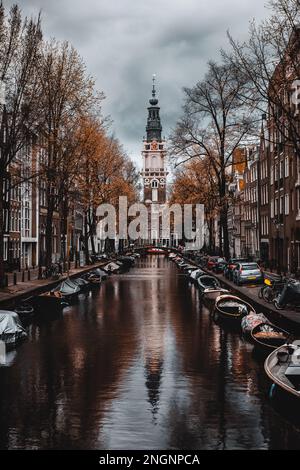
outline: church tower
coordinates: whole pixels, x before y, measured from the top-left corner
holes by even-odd
[[[162,138],[162,127],[160,119],[160,108],[158,105],[158,100],[156,96],[155,75],[153,76],[152,98],[149,100],[148,115],[146,130],[146,138],[144,138],[142,154],[143,160],[143,168],[142,172],[144,196],[144,203],[150,206],[154,205],[162,205],[166,203],[166,179],[168,174],[166,168],[166,159],[165,142]]]

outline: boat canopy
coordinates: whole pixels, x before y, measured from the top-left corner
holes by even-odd
[[[75,294],[80,292],[80,287],[72,282],[71,280],[67,280],[65,281],[64,281],[56,287],[55,291],[57,291],[61,292],[62,295],[68,295]]]
[[[27,334],[20,321],[19,317],[17,313],[12,311],[0,310],[0,337],[6,335],[16,335],[19,337],[25,337],[28,335]]]
[[[116,271],[120,269],[120,266],[117,264],[113,262],[109,263],[104,267],[105,272],[106,271]]]
[[[97,268],[95,269],[88,274],[91,274],[96,275],[102,277],[107,276],[107,273],[103,270],[99,268]]]

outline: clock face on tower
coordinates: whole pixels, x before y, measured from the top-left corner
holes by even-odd
[[[157,150],[158,149],[158,145],[157,141],[153,141],[151,144],[151,150]]]

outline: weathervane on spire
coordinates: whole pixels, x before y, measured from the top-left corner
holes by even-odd
[[[155,84],[156,78],[156,74],[153,74],[152,77],[153,86],[152,93],[153,99],[156,95]]]

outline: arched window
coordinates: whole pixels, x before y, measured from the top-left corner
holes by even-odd
[[[157,180],[153,180],[151,184],[151,186],[153,189],[158,188],[158,181]]]

